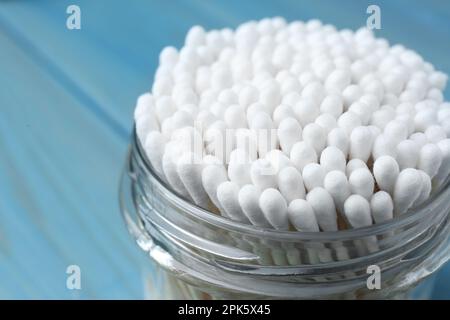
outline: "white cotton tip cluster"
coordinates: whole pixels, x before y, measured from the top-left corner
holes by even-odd
[[[340,31],[317,20],[287,22],[281,17],[246,22],[234,30],[228,29],[207,31],[197,25],[188,30],[183,48],[166,47],[161,52],[151,91],[138,97],[134,114],[138,139],[156,174],[178,194],[196,205],[234,220],[264,228],[315,232],[364,227],[387,221],[422,204],[445,183],[450,172],[450,104],[442,98],[448,76],[437,70],[417,53],[400,45],[392,46],[366,29]]]

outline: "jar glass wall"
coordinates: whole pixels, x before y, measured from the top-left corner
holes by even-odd
[[[122,212],[129,230],[140,247],[149,254],[155,271],[144,280],[149,290],[149,298],[170,299],[343,299],[386,299],[427,298],[435,272],[450,258],[449,233],[450,190],[449,181],[420,207],[390,221],[369,227],[335,232],[316,232],[280,231],[252,226],[233,221],[193,205],[177,194],[155,174],[137,139],[134,134],[120,185],[120,202]]]

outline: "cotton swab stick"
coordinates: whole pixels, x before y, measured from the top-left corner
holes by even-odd
[[[290,202],[288,209],[288,214],[289,220],[294,227],[299,231],[316,232],[320,231],[318,223],[316,219],[316,216],[311,205],[307,201],[303,199],[297,199]]]
[[[438,172],[434,178],[435,179],[434,184],[439,188],[449,175],[450,173],[450,139],[446,139],[438,142],[437,145],[440,149],[443,156],[442,162]]]
[[[367,127],[361,126],[356,128],[351,132],[350,139],[350,159],[356,159],[354,158],[360,159],[365,162],[367,162],[371,154],[373,141],[373,136],[371,130]]]
[[[394,206],[392,198],[389,193],[383,191],[379,191],[373,195],[370,203],[370,207],[372,214],[373,219],[376,223],[380,223],[389,220],[393,218],[393,212]]]
[[[191,152],[188,152],[183,154],[177,162],[177,172],[186,189],[193,200],[199,206],[207,209],[209,202],[209,198],[203,187],[202,182],[202,175],[203,165],[201,157]]]
[[[228,175],[231,181],[241,186],[251,183],[250,171],[251,163],[251,159],[249,155],[245,150],[241,149],[234,149],[230,154],[230,160],[228,166]]]
[[[352,172],[349,178],[350,189],[353,194],[358,194],[364,197],[365,199],[370,200],[374,190],[374,179],[370,171],[364,168],[360,168]]]
[[[269,188],[263,191],[259,199],[259,204],[261,209],[269,223],[277,230],[288,230],[289,228],[288,214],[287,209],[287,205],[285,200],[279,191],[273,188]]]
[[[343,214],[344,212],[344,204],[347,199],[351,194],[350,186],[346,176],[343,172],[338,170],[334,170],[329,172],[325,177],[324,182],[324,187],[329,193],[332,196],[336,206],[340,213]]]
[[[344,209],[345,215],[348,221],[353,228],[357,228],[364,227],[372,225],[372,220],[371,211],[369,203],[366,198],[362,197],[361,195],[353,194],[345,201],[344,205]]]
[[[306,142],[302,141],[294,144],[292,148],[290,153],[290,157],[291,161],[294,165],[299,171],[303,171],[303,169],[307,164],[312,163],[317,163],[318,157],[316,152],[312,146]]]
[[[262,191],[269,188],[277,188],[277,182],[276,169],[272,165],[267,159],[258,159],[251,164],[250,171],[251,182],[258,188]]]
[[[379,188],[391,194],[393,194],[395,184],[400,171],[399,166],[394,158],[387,156],[382,156],[377,159],[374,164],[373,169],[373,173]]]
[[[145,146],[144,146],[146,154],[156,172],[162,177],[164,177],[164,173],[163,169],[162,160],[164,153],[165,145],[167,141],[165,137],[158,131],[151,131],[147,136],[145,140]]]
[[[423,171],[422,170],[418,170],[421,176],[422,180],[422,184],[420,192],[417,198],[414,202],[412,206],[413,207],[415,207],[419,205],[425,201],[430,195],[432,187],[431,179],[429,175]]]
[[[278,177],[278,182],[279,190],[286,200],[288,204],[289,203],[296,199],[304,199],[306,194],[306,193],[302,176],[295,167],[286,167],[279,172]]]
[[[249,184],[242,187],[239,192],[238,197],[239,203],[241,206],[242,210],[253,225],[267,228],[271,227],[260,207],[259,202],[260,196],[261,198],[261,193],[258,188],[253,185]]]
[[[366,162],[365,162],[360,159],[351,159],[351,160],[347,162],[345,173],[346,173],[347,177],[350,177],[351,173],[357,169],[364,168],[364,169],[368,169]]]
[[[329,193],[323,188],[318,187],[314,189],[307,194],[306,199],[313,209],[316,215],[317,221],[320,227],[324,231],[334,231],[338,230],[337,223],[337,218],[336,211],[333,199]]]
[[[288,155],[290,154],[293,145],[298,141],[302,134],[302,129],[299,123],[293,118],[286,118],[280,122],[277,133],[278,133],[278,138],[280,142],[280,145],[283,151]]]
[[[400,171],[407,168],[416,168],[419,157],[420,150],[419,145],[416,141],[408,139],[400,142],[397,146],[396,155],[396,159],[398,163]]]
[[[225,212],[222,207],[217,197],[217,189],[220,184],[228,180],[227,173],[225,168],[221,162],[217,164],[210,164],[206,165],[202,172],[202,181],[203,187],[206,192],[214,205],[222,212]]]
[[[349,138],[346,131],[343,129],[338,127],[331,130],[328,135],[327,140],[327,145],[330,147],[335,147],[341,150],[345,157],[348,155],[350,143]]]
[[[393,197],[394,205],[394,214],[399,215],[404,213],[411,207],[414,202],[418,197],[421,191],[422,187],[422,177],[418,170],[412,168],[408,168],[401,171],[397,179],[394,189]]]
[[[217,198],[220,203],[221,208],[223,208],[225,212],[231,219],[243,222],[248,222],[248,220],[241,208],[238,198],[239,192],[240,191],[239,187],[236,183],[229,181],[225,181],[218,186],[217,191]]]
[[[436,175],[442,162],[443,155],[440,149],[437,145],[429,143],[423,146],[420,151],[418,161],[417,168],[424,171],[432,178]]]
[[[323,183],[325,176],[325,171],[322,167],[322,166],[316,163],[310,163],[304,167],[302,174],[303,180],[305,187],[308,192],[312,190],[317,187],[323,187]]]
[[[345,172],[346,166],[346,162],[345,157],[341,150],[338,148],[334,146],[329,146],[323,150],[320,156],[320,164],[325,172],[327,173],[334,170],[338,170],[344,172]]]

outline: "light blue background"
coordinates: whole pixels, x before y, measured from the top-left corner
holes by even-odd
[[[0,1],[0,298],[143,298],[141,275],[146,258],[133,243],[125,228],[118,211],[117,188],[132,125],[132,115],[136,96],[150,88],[159,52],[166,45],[181,45],[186,32],[193,24],[201,24],[207,28],[234,27],[246,20],[279,15],[291,20],[317,18],[340,27],[356,28],[365,24],[367,5],[379,4],[382,14],[382,30],[377,33],[395,43],[399,42],[416,50],[439,69],[450,73],[450,2],[441,0],[405,1],[247,1],[221,1],[205,0],[183,1],[109,1],[105,0],[77,1],[36,1]],[[71,264],[78,264],[82,271],[82,291],[66,290],[66,267]],[[79,4],[82,14],[82,29],[71,31],[66,28],[66,9],[69,4]],[[450,298],[450,265],[440,272],[434,294],[434,298]],[[450,98],[448,88],[445,97]]]

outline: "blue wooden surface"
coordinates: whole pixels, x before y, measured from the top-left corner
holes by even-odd
[[[450,74],[450,2],[437,0],[417,1],[294,1],[220,1],[204,0],[182,1],[132,1],[82,0],[36,1],[1,1],[0,7],[0,298],[143,298],[141,275],[147,258],[137,248],[127,233],[118,211],[117,190],[119,175],[123,164],[131,126],[135,98],[150,87],[160,49],[167,44],[181,46],[185,33],[191,25],[200,24],[207,28],[234,27],[246,20],[279,15],[291,20],[317,18],[341,27],[355,28],[365,24],[367,5],[376,3],[381,7],[382,27],[378,34],[415,49],[440,69]],[[66,267],[71,264],[80,265],[82,272],[82,291],[66,290]],[[440,271],[433,298],[450,298],[450,265]],[[66,9],[69,4],[79,5],[82,13],[82,30],[66,29]],[[448,88],[445,97],[450,98]]]

